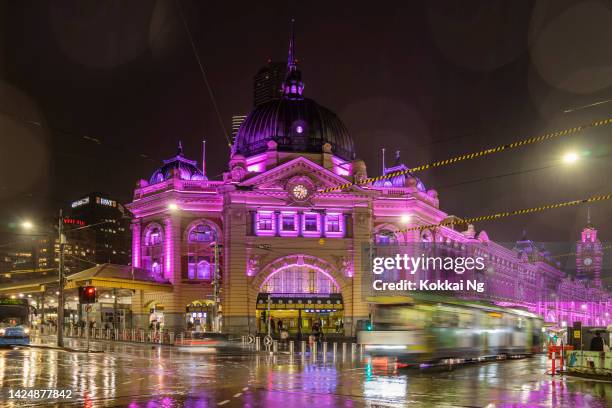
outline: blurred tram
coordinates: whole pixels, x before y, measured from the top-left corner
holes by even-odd
[[[542,351],[542,319],[537,315],[524,310],[504,308],[481,302],[470,302],[449,298],[431,297],[421,299],[409,298],[377,298],[372,304],[371,318],[364,330],[358,332],[358,340],[371,355],[395,355],[404,360],[415,362],[455,359],[469,360],[504,355],[508,356],[534,354]]]

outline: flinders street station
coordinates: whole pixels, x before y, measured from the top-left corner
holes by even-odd
[[[540,315],[549,325],[568,326],[578,320],[587,325],[605,325],[612,322],[610,296],[601,286],[602,246],[595,227],[590,223],[577,233],[576,254],[578,275],[569,277],[550,254],[526,238],[510,249],[497,244],[476,226],[452,225],[453,217],[444,212],[438,193],[407,172],[367,184],[357,183],[345,189],[323,192],[330,188],[378,175],[378,171],[368,171],[344,123],[333,111],[308,98],[300,70],[297,65],[291,39],[288,58],[278,96],[256,106],[239,125],[226,171],[221,180],[208,179],[205,164],[189,159],[179,143],[178,151],[147,178],[140,180],[127,207],[132,213],[132,271],[159,285],[131,291],[132,322],[134,327],[146,327],[152,321],[161,321],[166,329],[220,330],[231,333],[263,332],[270,317],[294,334],[309,331],[314,320],[322,322],[323,331],[352,335],[369,319],[371,295],[366,288],[372,272],[367,249],[425,243],[450,252],[471,251],[487,260],[485,271],[467,271],[463,277],[479,279],[487,288],[478,298],[501,305],[523,308]],[[391,166],[383,165],[383,175],[408,169],[397,154]],[[437,227],[406,229],[420,225]],[[168,141],[168,149],[177,142]]]

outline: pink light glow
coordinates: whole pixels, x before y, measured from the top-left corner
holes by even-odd
[[[276,226],[276,219],[274,211],[258,211],[256,214],[256,224],[255,228],[257,236],[275,236]],[[270,222],[270,229],[261,229],[260,227],[264,225],[268,219],[269,216]]]
[[[165,267],[164,276],[170,279],[174,278],[173,261],[173,240],[171,228],[172,226],[172,222],[170,218],[167,218],[165,224],[165,238],[166,238],[164,242],[165,246]]]
[[[297,237],[299,232],[298,229],[298,216],[296,212],[286,211],[282,211],[280,215],[280,219],[279,232],[280,236],[287,237]],[[283,217],[293,217],[294,230],[283,230]]]
[[[302,217],[302,235],[305,237],[320,237],[321,235],[321,217],[319,213],[313,212],[304,212],[303,216]],[[314,215],[316,216],[316,223],[317,227],[316,231],[307,231],[306,228],[306,216],[309,215],[311,216]]]
[[[352,164],[350,163],[346,163],[346,160],[344,160],[338,157],[332,155],[333,171],[334,173],[341,176],[349,176],[352,171]]]
[[[141,225],[136,223],[132,225],[132,239],[133,237],[132,246],[132,265],[137,268],[141,265]]]
[[[345,225],[344,215],[341,213],[335,213],[331,212],[326,214],[326,231],[325,235],[328,237],[344,237],[345,231]],[[329,231],[330,223],[330,217],[338,217],[339,227],[339,231]]]
[[[267,276],[263,283],[260,286],[259,290],[262,291],[264,287],[273,276],[278,273],[282,271],[291,267],[305,267],[313,269],[319,272],[331,280],[335,287],[337,291],[340,291],[340,286],[337,281],[333,277],[333,276],[326,271],[319,267],[314,265],[293,263],[294,264],[285,265],[275,270]]]
[[[246,159],[247,169],[248,172],[261,172],[265,171],[267,155],[265,154],[261,154],[259,155],[253,156]]]

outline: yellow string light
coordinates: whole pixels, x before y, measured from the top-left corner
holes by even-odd
[[[432,168],[440,167],[497,153],[507,150],[513,149],[545,141],[555,138],[571,135],[581,132],[589,128],[605,126],[612,124],[612,118],[593,121],[587,124],[561,130],[499,146],[479,151],[458,156],[452,158],[418,166],[410,169],[394,172],[384,175],[368,178],[355,182],[350,182],[340,185],[319,190],[320,193],[327,193],[335,191],[340,191],[355,185],[363,185],[385,179],[389,179],[394,177],[423,171]]]

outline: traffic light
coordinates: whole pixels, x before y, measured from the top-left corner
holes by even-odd
[[[97,292],[95,287],[93,286],[86,286],[84,287],[79,287],[79,302],[82,304],[87,304],[96,303]]]

